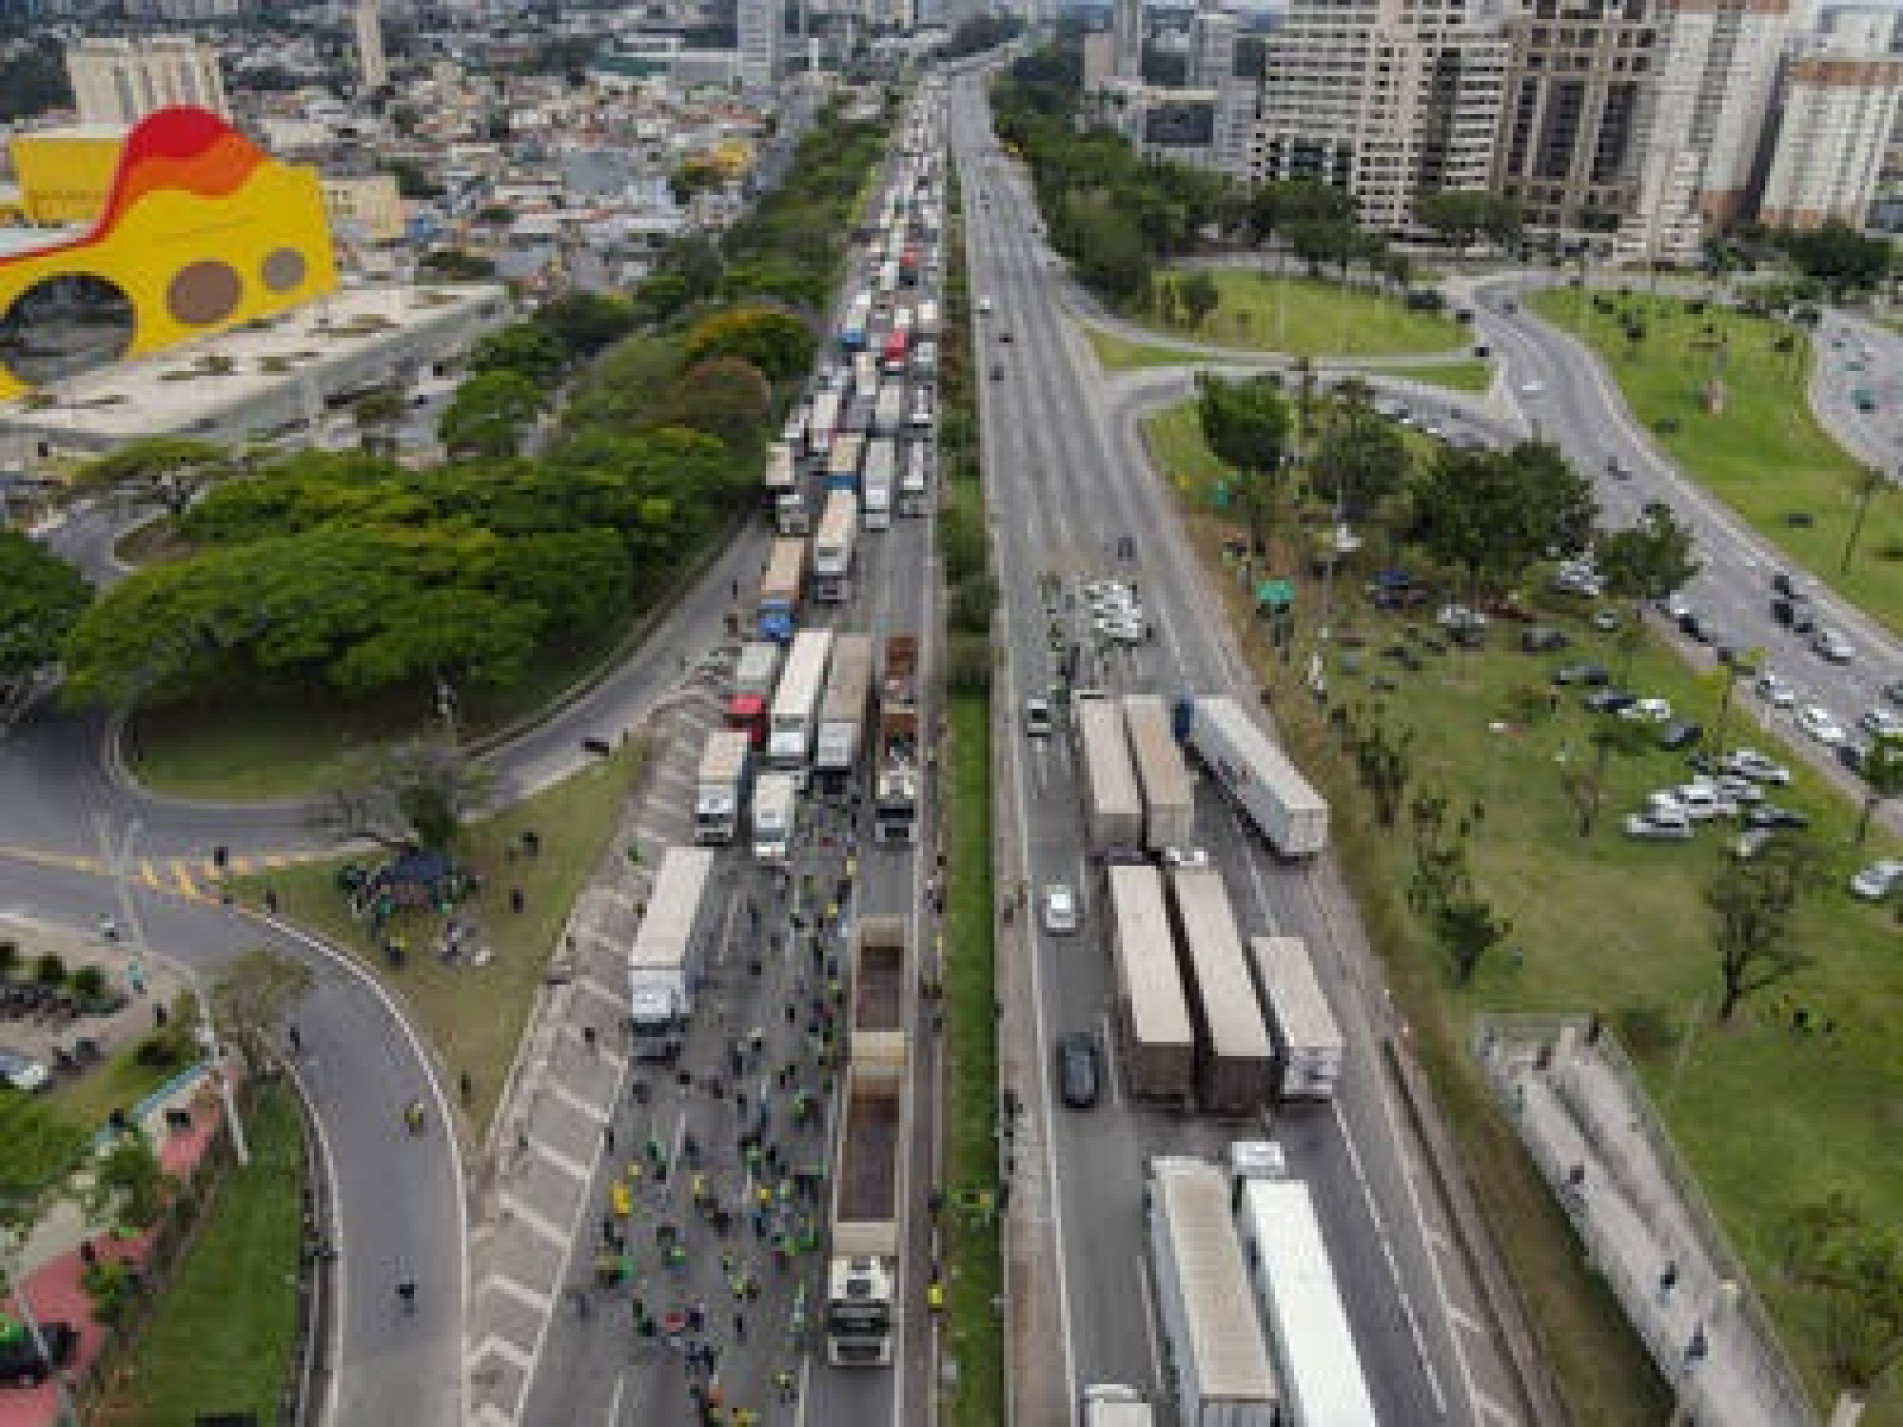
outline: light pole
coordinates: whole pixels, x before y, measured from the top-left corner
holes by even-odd
[[[123,836],[115,841],[109,816],[96,813],[94,827],[110,874],[113,878],[120,910],[132,947],[129,979],[135,990],[142,989],[150,951],[143,923],[128,880],[132,849],[142,824],[135,818],[126,825]],[[248,1145],[213,1019],[209,996],[196,972],[188,966],[182,966],[198,1009],[197,1039],[219,1091],[236,1158],[241,1165],[249,1163]]]
[[[1840,563],[1840,573],[1848,572],[1872,500],[1880,488],[1884,479],[1882,472],[1873,466],[1865,471],[1859,488],[1856,512],[1847,537]]]

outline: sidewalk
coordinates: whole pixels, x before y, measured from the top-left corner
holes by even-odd
[[[1483,1023],[1479,1052],[1490,1079],[1586,1249],[1685,1410],[1698,1422],[1750,1423],[1757,1427],[1806,1427],[1817,1420],[1731,1248],[1704,1206],[1611,1034],[1585,1019],[1497,1018]]]

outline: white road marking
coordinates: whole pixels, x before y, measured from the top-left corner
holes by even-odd
[[[1111,1091],[1111,1100],[1114,1108],[1121,1110],[1123,1104],[1115,1057],[1115,1043],[1110,1013],[1106,1011],[1099,1015],[1100,1036],[1104,1051],[1105,1072]]]
[[[626,1385],[626,1373],[617,1373],[608,1410],[604,1420],[608,1427],[616,1427],[620,1420],[622,1400]]]
[[[505,1360],[519,1372],[526,1375],[533,1361],[533,1354],[510,1340],[490,1333],[481,1341],[471,1361],[479,1362],[484,1356],[496,1356]]]
[[[571,1247],[574,1236],[512,1193],[506,1192],[501,1196],[501,1206],[505,1214],[514,1217],[540,1236],[554,1243]]]
[[[572,1157],[541,1140],[532,1140],[531,1149],[538,1157],[560,1169],[571,1177],[585,1185],[592,1179],[592,1166]]]
[[[553,1295],[532,1288],[507,1275],[497,1273],[489,1275],[484,1284],[490,1291],[512,1299],[536,1313],[547,1313],[553,1308]]]

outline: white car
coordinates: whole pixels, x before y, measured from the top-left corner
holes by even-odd
[[[1903,861],[1883,860],[1854,874],[1850,881],[1850,888],[1854,895],[1867,900],[1883,900],[1903,882]]]
[[[1673,710],[1668,700],[1656,697],[1647,697],[1640,699],[1620,710],[1620,717],[1633,721],[1668,722],[1673,718]]]
[[[51,1081],[51,1072],[44,1064],[25,1055],[8,1050],[0,1050],[0,1083],[18,1092],[34,1093],[47,1088]]]
[[[1895,737],[1903,734],[1903,716],[1886,707],[1876,706],[1865,712],[1859,719],[1859,726],[1877,738]]]
[[[1761,753],[1750,748],[1740,748],[1727,755],[1719,765],[1724,772],[1744,777],[1760,783],[1787,785],[1791,780],[1790,770]]]
[[[990,296],[981,296],[977,308],[979,315],[984,316],[990,315],[993,310],[993,303]]]
[[[1812,647],[1817,654],[1830,662],[1847,663],[1854,658],[1854,649],[1843,635],[1834,629],[1822,628],[1813,636]]]
[[[1662,808],[1653,808],[1629,815],[1624,822],[1627,837],[1644,840],[1690,840],[1694,835],[1694,828],[1686,813]]]
[[[1028,737],[1037,738],[1048,737],[1054,731],[1051,710],[1048,700],[1041,698],[1031,698],[1026,701],[1024,712],[1024,722],[1025,732]]]
[[[1798,728],[1807,735],[1820,743],[1830,746],[1840,745],[1846,741],[1847,734],[1830,712],[1820,705],[1811,704],[1801,707],[1796,714],[1795,721]]]
[[[1758,676],[1755,686],[1758,694],[1775,708],[1790,708],[1796,703],[1796,688],[1785,678],[1767,669]]]
[[[1186,847],[1170,846],[1163,849],[1162,860],[1166,866],[1172,868],[1208,868],[1211,864],[1210,855],[1206,849],[1199,847]]]
[[[1519,389],[1522,395],[1533,397],[1543,394],[1545,389],[1543,383],[1538,380],[1529,380],[1522,383]]]
[[[1063,884],[1049,884],[1042,889],[1042,919],[1045,930],[1052,934],[1067,934],[1076,931],[1079,923],[1079,914],[1075,895],[1069,887]]]
[[[1661,793],[1654,793],[1648,800],[1648,810],[1665,810],[1674,806],[1695,822],[1714,818],[1736,816],[1738,806],[1714,784],[1701,779]]]

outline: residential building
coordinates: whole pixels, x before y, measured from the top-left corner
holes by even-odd
[[[1519,201],[1527,226],[1571,238],[1614,232],[1634,214],[1637,192],[1641,105],[1653,69],[1662,25],[1657,0],[1532,0],[1508,22],[1509,54],[1492,180],[1494,190]]]
[[[134,125],[148,114],[173,105],[193,105],[232,118],[215,50],[188,38],[160,36],[133,41],[126,39],[85,39],[67,49],[66,60],[81,125]]]
[[[406,233],[406,210],[394,177],[385,173],[351,176],[320,175],[319,184],[326,213],[334,232],[346,237],[352,246],[362,243],[381,245],[399,242]]]
[[[388,82],[389,76],[382,35],[381,17],[378,0],[359,0],[352,13],[362,86],[366,92],[374,92],[383,88]]]
[[[1112,53],[1114,77],[1133,81],[1141,79],[1144,32],[1142,0],[1113,0],[1112,23]]]
[[[1834,219],[1860,228],[1867,222],[1903,99],[1903,57],[1893,53],[1898,29],[1898,12],[1886,8],[1833,11],[1810,49],[1792,59],[1786,68],[1776,126],[1758,204],[1758,220],[1769,227],[1814,228]]]
[[[768,96],[774,92],[782,66],[783,6],[780,0],[737,0],[737,24],[740,80],[743,93],[751,97]]]
[[[1339,185],[1354,194],[1362,223],[1384,231],[1405,232],[1412,228],[1414,199],[1437,190],[1483,190],[1489,183],[1507,51],[1504,27],[1486,0],[1292,0],[1284,24],[1269,36],[1253,134],[1247,155],[1248,175],[1255,181],[1308,178]]]
[[[1216,88],[1229,81],[1233,75],[1237,26],[1236,16],[1206,0],[1191,19],[1186,70],[1187,85],[1193,88]]]

